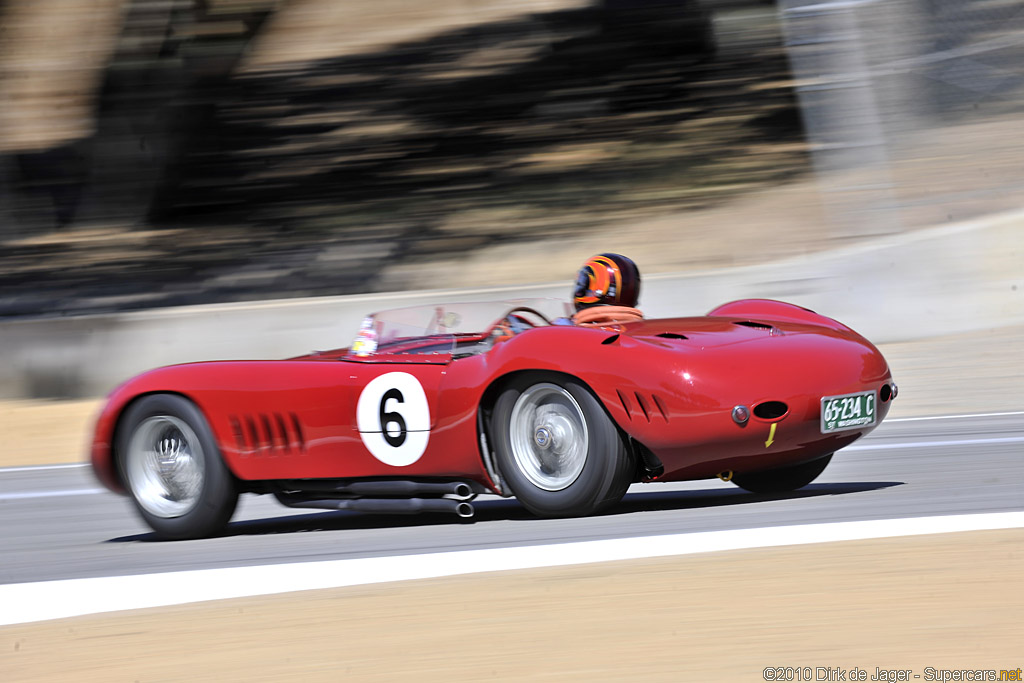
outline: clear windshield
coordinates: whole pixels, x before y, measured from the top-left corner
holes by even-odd
[[[568,303],[554,299],[522,299],[491,302],[465,302],[394,309],[375,313],[365,318],[351,348],[351,355],[362,358],[385,355],[470,355],[487,351],[497,342],[533,328],[546,326],[569,314]]]

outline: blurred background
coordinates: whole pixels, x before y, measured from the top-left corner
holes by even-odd
[[[1020,0],[0,0],[0,468],[16,467],[0,494],[5,580],[44,565],[81,576],[232,564],[216,545],[250,563],[383,552],[472,547],[471,530],[430,520],[394,523],[269,519],[184,550],[125,533],[112,508],[89,506],[95,483],[87,469],[42,473],[35,466],[83,465],[102,395],[136,372],[167,363],[218,358],[285,357],[348,345],[366,312],[441,300],[552,296],[568,299],[577,268],[592,254],[614,250],[632,256],[644,275],[640,305],[649,316],[701,315],[730,299],[767,296],[805,305],[849,324],[881,347],[900,389],[891,418],[1003,412],[968,428],[932,421],[889,431],[901,450],[913,434],[934,436],[934,447],[855,455],[831,482],[794,499],[794,517],[777,516],[784,500],[700,491],[635,503],[587,528],[541,524],[498,511],[481,529],[487,545],[689,529],[813,520],[1020,509],[1020,412],[1024,403],[1024,7]],[[448,591],[413,593],[391,584],[374,593],[283,595],[269,609],[236,603],[148,615],[133,611],[103,627],[95,620],[2,631],[0,663],[51,680],[106,680],[114,669],[165,681],[184,666],[194,680],[291,677],[388,679],[393,661],[420,681],[442,675],[614,679],[760,680],[765,665],[807,665],[1017,667],[1020,534],[972,539],[889,539],[885,545],[800,550],[662,561],[629,575],[623,566],[593,565],[509,578],[463,577]],[[21,509],[11,501],[83,494]],[[893,504],[870,493],[892,486]]]
[[[1012,0],[518,0],[46,0],[0,0],[0,330],[10,365],[36,365],[29,379],[0,378],[0,395],[42,397],[95,395],[97,387],[74,379],[66,368],[88,362],[64,349],[41,362],[15,354],[58,336],[110,355],[111,337],[95,337],[126,312],[185,305],[412,290],[495,287],[570,281],[583,259],[598,251],[622,251],[638,262],[644,274],[692,273],[760,264],[871,244],[1022,208],[1024,199],[1024,6]],[[968,309],[992,294],[1017,292],[1023,257],[1016,223],[989,240],[968,274],[921,250],[921,290],[950,285]],[[899,293],[877,288],[858,296],[901,317]],[[803,271],[804,287],[761,288],[765,294],[799,300],[820,281]],[[1016,294],[972,327],[1024,312]],[[72,327],[28,329],[28,321],[84,317]],[[958,262],[965,249],[959,243],[944,252]],[[996,282],[977,282],[978,272],[996,272]],[[846,293],[848,284],[832,281],[830,292]]]

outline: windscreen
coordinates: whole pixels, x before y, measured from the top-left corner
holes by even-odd
[[[479,353],[490,348],[493,339],[556,323],[568,315],[568,303],[553,299],[523,299],[491,302],[462,302],[395,309],[375,313],[364,319],[351,347],[350,355],[361,358],[380,356],[422,355],[462,355]]]

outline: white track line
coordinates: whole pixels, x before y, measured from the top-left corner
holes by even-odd
[[[999,412],[983,413],[961,414],[897,418],[888,418],[883,421],[884,424],[903,422],[926,421],[937,420],[962,419],[1019,416],[1024,416],[1024,411],[1012,411],[1008,412]]]
[[[882,450],[916,448],[984,445],[1024,443],[1024,436],[1018,437],[1000,437],[954,440],[943,440],[885,443],[862,443],[844,447],[838,453],[857,451]]]
[[[216,600],[497,571],[539,568],[766,547],[1024,527],[1024,511],[967,515],[876,520],[719,531],[616,539],[535,546],[485,549],[406,556],[383,557],[202,570],[128,576],[75,579],[0,586],[0,626],[92,614]]]
[[[107,493],[107,489],[99,488],[91,488],[87,489],[74,489],[43,491],[17,492],[0,494],[0,501],[18,500],[42,498],[46,498],[70,496],[93,495]]]
[[[0,468],[0,474],[34,471],[42,471],[81,468],[88,467],[90,463],[76,463],[72,464],[60,464],[33,466],[18,466],[14,467]]]

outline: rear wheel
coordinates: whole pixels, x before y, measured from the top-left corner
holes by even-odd
[[[518,500],[533,514],[544,517],[582,516],[598,512],[620,501],[632,479],[634,468],[632,460],[615,426],[595,397],[579,382],[554,376],[535,375],[513,382],[499,395],[491,419],[491,429],[499,469]]]
[[[124,416],[117,440],[117,450],[124,482],[144,520],[161,537],[175,539],[204,537],[221,532],[235,510],[238,496],[232,477],[222,459],[212,433],[203,415],[193,403],[177,395],[159,394],[144,397],[130,407]]]
[[[742,474],[738,473],[734,475],[731,481],[745,490],[757,493],[775,493],[793,491],[809,484],[822,473],[832,458],[832,453],[814,460],[796,465],[759,472]]]

